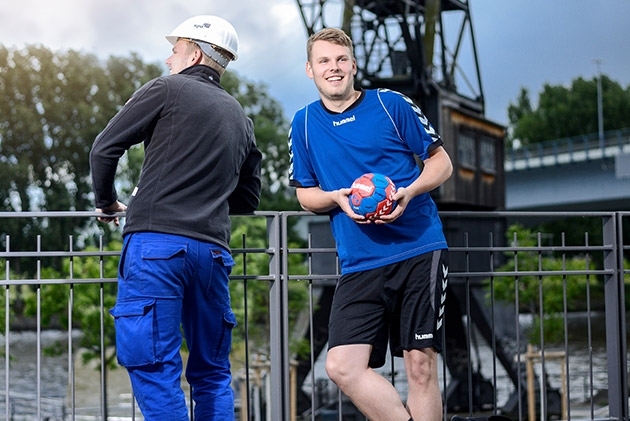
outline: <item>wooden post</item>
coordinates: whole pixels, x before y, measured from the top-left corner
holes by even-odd
[[[291,401],[290,408],[291,406],[290,413],[291,421],[296,421],[297,409],[297,361],[290,361],[290,397]]]
[[[527,387],[528,403],[528,421],[536,421],[535,393],[534,375],[533,354],[534,356],[532,345],[528,343],[527,352],[525,356],[526,358]]]
[[[248,409],[249,402],[248,401],[247,396],[248,398],[247,387],[247,382],[243,380],[240,384],[241,407],[240,414],[240,421],[247,421]]]
[[[528,421],[536,421],[535,388],[534,377],[535,379],[534,367],[534,363],[542,360],[542,352],[534,352],[532,345],[528,344],[526,354],[522,354],[520,358],[525,358],[526,362],[527,387],[528,405]],[[566,397],[567,379],[565,359],[567,354],[563,351],[557,352],[545,352],[545,361],[561,360],[561,417],[566,420],[568,417],[568,403]],[[541,409],[541,417],[544,412],[542,395],[543,385],[541,385],[541,399],[540,403]],[[543,373],[543,380],[545,377],[545,373]]]

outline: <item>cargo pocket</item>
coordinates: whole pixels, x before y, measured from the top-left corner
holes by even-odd
[[[116,338],[116,350],[118,363],[125,367],[135,367],[151,365],[161,360],[161,356],[157,355],[155,343],[157,339],[155,335],[155,315],[156,299],[136,299],[116,303],[110,312],[114,319]]]
[[[231,350],[232,336],[232,332],[237,323],[236,317],[233,311],[229,309],[229,311],[223,314],[222,327],[220,334],[220,338],[218,338],[216,351],[215,358],[218,361],[228,359]]]

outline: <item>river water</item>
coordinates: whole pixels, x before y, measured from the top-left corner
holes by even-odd
[[[101,399],[101,376],[98,364],[94,361],[84,364],[79,353],[73,355],[74,379],[69,375],[68,331],[42,331],[39,345],[35,331],[10,332],[9,383],[9,408],[7,412],[5,393],[0,396],[0,418],[4,418],[8,412],[11,421],[27,421],[36,420],[57,421],[73,419],[78,420],[102,420]],[[108,420],[131,419],[132,409],[131,387],[125,370],[121,368],[108,370],[106,375],[108,410]],[[3,348],[0,360],[0,389],[6,391],[6,353]],[[73,332],[73,341],[76,345],[80,332]],[[142,419],[136,406],[135,413],[138,420]],[[71,392],[70,382],[74,382],[74,397]],[[51,353],[49,349],[58,350]],[[38,344],[40,351],[38,357]],[[38,358],[40,362],[38,371]]]
[[[40,337],[40,349],[55,347],[61,351],[56,356],[40,351],[41,365],[38,373],[38,347],[36,332],[27,331],[10,333],[9,384],[9,419],[16,421],[44,420],[57,421],[72,419],[81,420],[101,420],[101,375],[95,363],[83,364],[79,354],[74,355],[74,398],[70,392],[69,381],[68,333],[58,331],[43,331]],[[572,342],[569,354],[569,381],[571,402],[588,402],[592,393],[597,394],[607,390],[607,365],[603,318],[593,318],[591,322],[593,334],[591,346],[581,341]],[[107,410],[110,420],[120,420],[131,419],[132,411],[131,389],[127,375],[123,368],[107,371]],[[485,363],[493,361],[492,350],[481,342],[475,348],[474,365],[479,366],[484,377],[491,380],[493,375],[493,366]],[[497,364],[497,394],[499,407],[504,404],[514,389],[505,370]],[[550,387],[560,389],[562,364],[551,360],[545,364]],[[0,389],[6,390],[6,361],[3,348],[0,358]],[[322,361],[317,361],[314,373],[316,381],[326,378]],[[571,331],[579,335],[587,331],[581,326],[585,321],[572,321]],[[397,378],[405,376],[401,359],[395,359],[394,369]],[[0,397],[0,419],[7,413],[4,392]],[[403,377],[395,386],[405,394],[405,382]],[[310,375],[303,386],[305,392],[310,393]],[[74,332],[73,341],[76,345],[80,332]],[[385,376],[392,367],[388,362],[385,367]],[[134,416],[141,421],[141,416],[136,407]],[[542,366],[537,363],[536,370],[539,374]]]

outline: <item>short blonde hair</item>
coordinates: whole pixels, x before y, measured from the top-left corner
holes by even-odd
[[[196,50],[200,52],[202,57],[200,63],[209,67],[215,70],[221,75],[227,70],[219,64],[209,56],[205,53],[196,40],[185,38],[178,38],[188,41],[187,53],[191,53]],[[213,46],[218,52],[231,60],[233,59],[233,55],[226,50],[222,49],[213,45]]]
[[[199,49],[203,56],[202,60],[202,64],[204,64],[214,69],[221,75],[225,72],[226,68],[222,66],[209,56],[198,46]],[[219,47],[213,46],[213,48],[221,55],[227,58],[231,61],[233,60],[233,55],[226,50]]]
[[[337,28],[325,28],[309,36],[307,43],[307,61],[311,62],[311,57],[313,44],[317,41],[326,41],[338,45],[349,48],[351,58],[354,58],[353,45],[351,38],[342,30]]]

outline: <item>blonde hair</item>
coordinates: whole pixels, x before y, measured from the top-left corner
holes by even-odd
[[[198,46],[200,53],[201,51],[202,57],[201,64],[207,65],[215,70],[221,75],[225,72],[226,68],[223,67],[214,60],[209,56]],[[227,57],[232,56],[226,51],[219,48],[216,48],[221,54]],[[225,55],[224,52],[225,51]]]
[[[341,46],[349,48],[351,58],[354,58],[353,45],[351,38],[342,30],[337,28],[325,28],[313,34],[308,38],[306,47],[307,51],[307,61],[311,62],[311,56],[313,44],[317,41],[326,41]]]
[[[201,58],[200,63],[209,67],[215,70],[221,75],[225,72],[226,69],[220,65],[214,60],[204,52],[197,42],[197,41],[185,38],[180,38],[188,41],[188,47],[187,53],[191,53],[196,50],[201,53]],[[233,58],[232,54],[221,48],[213,46],[218,52],[226,57]]]

